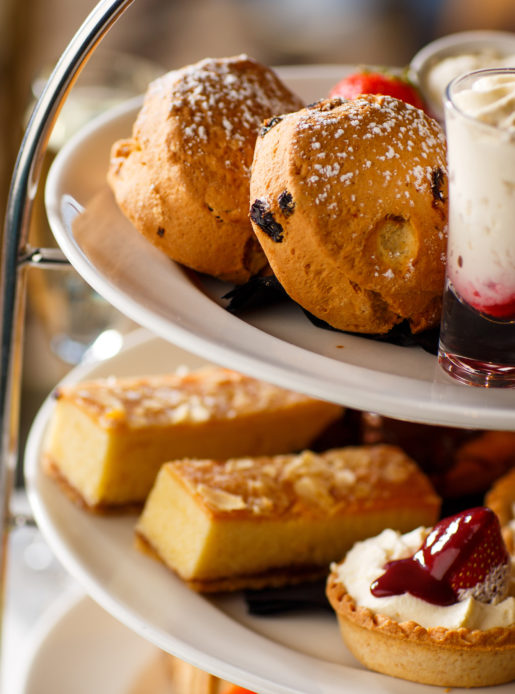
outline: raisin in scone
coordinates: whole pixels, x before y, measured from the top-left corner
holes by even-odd
[[[268,265],[248,219],[249,178],[255,142],[261,122],[270,116],[300,109],[303,104],[279,79],[273,71],[245,55],[221,59],[207,59],[167,74],[151,83],[133,128],[132,137],[115,143],[112,148],[108,179],[119,207],[141,233],[172,259],[192,269],[226,280],[241,283]]]
[[[447,183],[445,137],[439,124],[414,107],[388,96],[366,95],[353,100],[333,99],[324,100],[295,113],[272,119],[265,123],[257,140],[251,178],[251,217],[255,231],[275,275],[288,294],[305,309],[337,329],[365,333],[384,333],[406,319],[414,333],[438,324],[444,279],[447,226]]]

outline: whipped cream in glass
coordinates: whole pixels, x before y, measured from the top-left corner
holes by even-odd
[[[483,386],[515,386],[515,69],[492,69],[473,72],[452,81],[448,88],[445,106],[449,177],[449,229],[446,288],[440,340],[440,362],[447,371],[463,381]],[[450,355],[451,367],[445,360]],[[468,358],[468,367],[463,366]]]
[[[502,67],[515,67],[515,55],[503,55],[491,49],[482,51],[463,53],[447,56],[435,62],[428,71],[425,80],[425,88],[431,101],[443,108],[446,86],[455,78],[475,70],[487,68]]]

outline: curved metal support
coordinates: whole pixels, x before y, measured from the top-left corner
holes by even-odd
[[[104,35],[133,0],[101,0],[88,16],[63,53],[34,109],[24,136],[13,173],[7,207],[3,240],[1,278],[0,312],[1,320],[0,355],[0,426],[1,436],[0,483],[0,531],[1,535],[0,556],[0,599],[3,603],[5,589],[6,547],[10,522],[9,506],[12,483],[18,452],[18,436],[22,362],[22,344],[25,307],[26,271],[32,251],[26,248],[29,225],[35,195],[41,174],[42,162],[50,134],[57,118],[59,111],[81,70]]]

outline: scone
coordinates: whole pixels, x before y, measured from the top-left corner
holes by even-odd
[[[370,669],[412,681],[446,687],[468,687],[487,686],[509,682],[515,678],[515,565],[504,544],[496,515],[489,508],[479,507],[465,511],[441,521],[432,528],[419,528],[403,536],[392,530],[385,530],[379,536],[356,544],[343,561],[332,566],[327,585],[327,595],[336,613],[344,642],[352,653]]]
[[[170,462],[162,467],[137,524],[138,545],[155,555],[197,591],[210,592],[284,585],[326,576],[330,562],[338,558],[358,539],[373,535],[389,523],[402,530],[414,528],[424,519],[437,519],[440,502],[427,479],[400,449],[388,446],[337,448],[318,455],[308,450],[296,455],[218,460],[187,460]]]
[[[447,183],[445,138],[439,124],[414,107],[388,96],[365,95],[353,100],[332,99],[321,101],[298,112],[270,120],[262,129],[256,144],[250,187],[251,204],[250,215],[256,233],[275,275],[287,293],[306,310],[337,329],[362,333],[384,333],[406,319],[414,333],[437,325],[440,317],[444,278],[447,229]]]
[[[299,109],[303,104],[279,79],[272,70],[244,55],[221,59],[207,59],[165,75],[150,85],[142,108],[135,122],[131,138],[117,142],[112,147],[108,181],[120,208],[142,234],[172,259],[199,272],[241,284],[268,265],[254,234],[248,218],[249,178],[255,142],[261,122],[271,116]]]
[[[105,379],[60,388],[56,394],[57,399],[45,448],[45,469],[60,480],[71,496],[89,509],[102,510],[142,503],[150,490],[160,465],[168,460],[186,457],[262,455],[301,450],[343,412],[341,407],[280,388],[223,368],[208,367],[182,374],[170,374],[145,378]]]

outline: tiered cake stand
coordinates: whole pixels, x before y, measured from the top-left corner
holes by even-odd
[[[5,228],[2,276],[2,352],[1,375],[2,461],[0,473],[2,549],[1,561],[4,568],[6,540],[12,521],[9,500],[17,452],[26,271],[34,264],[51,268],[69,261],[96,291],[127,316],[151,332],[131,338],[122,353],[104,363],[79,366],[71,379],[164,371],[182,363],[215,362],[286,387],[348,406],[410,421],[477,429],[515,430],[515,395],[510,391],[471,388],[455,383],[440,370],[434,356],[417,347],[401,347],[315,327],[294,305],[269,306],[240,318],[226,311],[223,284],[192,276],[151,247],[120,214],[105,184],[105,170],[111,142],[128,134],[140,101],[127,103],[93,121],[59,152],[47,180],[47,212],[61,251],[27,246],[28,226],[45,146],[60,107],[79,72],[100,39],[131,0],[104,0],[97,5],[63,54],[35,108],[24,139],[14,173]],[[430,688],[392,680],[363,670],[342,647],[332,615],[311,615],[261,620],[247,616],[240,596],[206,599],[192,592],[160,566],[132,550],[132,519],[94,518],[71,505],[40,472],[38,461],[52,403],[46,402],[35,420],[27,446],[26,471],[29,496],[38,526],[66,568],[107,611],[160,648],[199,667],[262,693],[420,692],[432,692]],[[322,97],[342,73],[342,68],[313,67],[281,69],[282,78],[307,101]]]

